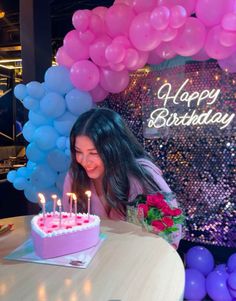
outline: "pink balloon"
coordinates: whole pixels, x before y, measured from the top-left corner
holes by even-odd
[[[123,63],[124,61],[124,64],[128,70],[133,68],[135,68],[135,65],[136,67],[139,61],[139,55],[137,50],[133,48],[128,48],[126,51],[125,57]]]
[[[151,12],[150,18],[150,22],[153,27],[157,30],[162,30],[166,29],[169,23],[170,15],[170,11],[168,7],[164,6],[160,6],[156,8]]]
[[[153,50],[149,53],[149,55],[147,63],[150,64],[157,65],[163,62],[164,60],[163,58],[159,57],[160,56],[156,53],[155,49]]]
[[[201,1],[197,1],[196,8],[196,15],[198,19],[202,21],[205,25],[210,27],[219,24],[221,21],[225,11],[225,0],[199,0]]]
[[[225,14],[222,20],[221,25],[223,29],[230,31],[236,31],[236,13],[229,13]]]
[[[235,32],[227,31],[223,29],[221,29],[219,36],[219,40],[222,45],[226,47],[230,47],[236,44],[236,30]]]
[[[206,52],[209,56],[209,57],[220,60],[220,59],[224,59],[231,55],[234,51],[235,47],[226,47],[221,44],[219,40],[220,33],[221,31],[221,27],[218,25],[209,30],[209,32],[208,32],[205,44],[205,48]]]
[[[235,52],[226,58],[221,60],[218,60],[218,63],[221,68],[221,69],[226,70],[231,73],[232,73],[236,72],[236,50]]]
[[[92,10],[93,14],[97,15],[102,19],[104,20],[105,18],[106,13],[108,8],[103,6],[99,6],[97,7],[96,7]]]
[[[129,75],[127,70],[125,70],[118,72],[107,69],[101,68],[100,75],[100,84],[103,88],[109,92],[114,93],[119,93],[125,89],[128,86],[129,82]]]
[[[86,32],[79,32],[79,38],[82,42],[86,44],[90,44],[94,41],[95,37],[94,33],[92,31],[88,30],[84,31]]]
[[[133,20],[130,27],[129,32],[130,39],[134,46],[139,50],[144,51],[148,51],[152,50],[157,47],[160,43],[161,41],[158,35],[156,30],[153,27],[150,22],[150,14],[146,12],[145,12],[136,16]]]
[[[70,73],[70,77],[73,85],[77,88],[83,91],[89,91],[95,88],[99,82],[100,76],[98,67],[95,64],[88,60],[82,60],[80,61],[75,63],[71,68]]]
[[[109,62],[113,64],[117,64],[121,62],[124,59],[125,55],[125,51],[124,47],[120,44],[119,43],[115,43],[113,42],[112,44],[108,45],[105,51],[105,56],[108,61]]]
[[[105,56],[105,52],[106,48],[110,45],[112,40],[107,36],[103,36],[99,38],[98,38],[93,42],[89,48],[89,51],[90,57],[93,61],[96,64],[103,67],[108,66],[108,62]]]
[[[92,14],[90,19],[89,28],[93,33],[97,36],[101,35],[105,33],[105,23],[103,18],[102,20],[102,17],[96,14]]]
[[[71,30],[73,31],[68,32],[65,37],[64,40],[64,47],[69,56],[74,60],[80,60],[89,58],[89,52],[88,45],[82,42],[79,38],[79,33],[75,30]]]
[[[187,13],[186,9],[182,6],[178,5],[171,7],[170,16],[170,24],[169,22],[170,27],[175,28],[175,29],[179,28],[185,24],[187,17]]]
[[[197,53],[203,46],[205,41],[206,35],[206,30],[204,25],[197,18],[189,17],[188,17],[184,26],[179,29],[179,32],[177,36],[173,41],[173,50],[178,54],[184,56],[191,56]]]
[[[161,58],[164,59],[170,59],[176,56],[176,52],[173,50],[172,43],[170,42],[163,42],[154,50],[157,55]]]
[[[139,51],[138,50],[138,54],[139,56],[138,61],[135,66],[131,67],[129,67],[129,70],[136,70],[144,67],[146,64],[148,60],[149,54],[149,52]]]
[[[109,63],[110,70],[111,69],[114,71],[121,71],[125,69],[125,65],[122,63],[112,64],[114,63]]]
[[[118,36],[113,39],[113,43],[120,44],[125,48],[130,48],[132,46],[130,40],[129,41],[128,37],[124,36],[120,35],[122,36]]]
[[[108,96],[109,92],[105,90],[98,84],[95,88],[90,91],[90,93],[92,97],[94,102],[98,102],[102,101]]]
[[[59,48],[56,54],[56,62],[59,64],[57,65],[62,65],[66,67],[70,68],[75,62],[66,52],[64,47],[63,46]]]
[[[133,6],[136,13],[141,13],[146,11],[150,11],[154,9],[156,6],[156,0],[148,0],[150,1],[144,0],[136,0],[133,2]]]
[[[165,42],[169,42],[173,40],[177,35],[178,34],[178,30],[174,28],[168,27],[167,28],[163,30],[158,32],[160,39]]]
[[[157,6],[162,5],[166,6],[170,8],[176,5],[178,5],[182,6],[186,9],[188,17],[189,16],[195,12],[195,8],[196,6],[197,0],[157,0]]]
[[[85,32],[83,31],[87,30],[90,20],[91,15],[91,11],[87,9],[83,9],[85,10],[78,10],[73,14],[72,21],[74,27],[79,31]]]
[[[107,9],[105,20],[108,32],[111,37],[115,37],[119,35],[128,35],[128,30],[132,21],[134,17],[134,12],[133,12],[131,7],[124,4],[116,4]]]
[[[115,4],[122,4],[120,3],[125,4],[132,7],[133,5],[133,0],[115,0],[114,3]]]

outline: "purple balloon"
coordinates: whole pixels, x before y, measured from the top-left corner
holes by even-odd
[[[206,294],[205,278],[202,273],[197,270],[193,269],[186,269],[185,274],[185,288],[184,295],[185,299],[194,300],[200,299],[200,300],[204,298]]]
[[[227,262],[228,270],[231,274],[231,272],[236,272],[236,253],[235,253],[233,254],[229,257],[229,258]]]
[[[228,272],[228,268],[227,268],[226,264],[221,264],[217,265],[214,269],[214,271],[225,272],[225,273]]]
[[[189,249],[186,255],[186,263],[188,268],[190,268],[195,269],[199,271],[204,275],[206,276],[207,274],[213,270],[214,266],[214,259],[212,255],[208,249],[204,247],[200,246],[196,246],[190,249]]]
[[[234,272],[230,274],[227,281],[228,285],[229,288],[235,291],[236,294],[236,272]]]
[[[227,281],[228,273],[224,272],[214,271],[210,273],[209,274],[206,279],[206,287],[208,295],[215,301],[232,301],[232,298],[227,287]]]

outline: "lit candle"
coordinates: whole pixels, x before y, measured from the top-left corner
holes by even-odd
[[[87,207],[87,211],[88,219],[89,221],[90,215],[90,206],[91,192],[90,190],[89,190],[84,193],[87,195],[88,200]]]
[[[59,228],[61,228],[61,220],[62,206],[61,201],[59,198],[57,201],[57,205],[59,208]]]
[[[72,214],[72,204],[73,198],[72,200],[73,196],[73,193],[69,192],[65,194],[68,196],[69,196],[69,206],[70,218]]]
[[[56,206],[57,200],[56,202],[57,198],[57,196],[58,195],[55,194],[51,195],[51,196],[53,200],[53,216],[55,216]]]
[[[72,197],[73,197],[74,202],[74,206],[75,220],[75,224],[77,221],[77,197],[75,193],[73,193]]]
[[[44,195],[42,193],[38,193],[38,196],[40,200],[41,206],[42,204],[43,218],[43,222],[45,226],[46,216],[45,207],[46,201]]]

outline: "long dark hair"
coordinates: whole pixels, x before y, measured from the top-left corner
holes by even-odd
[[[141,158],[145,158],[150,159],[142,147],[128,128],[119,114],[107,108],[94,108],[80,115],[73,127],[71,131],[70,138],[71,155],[72,159],[70,170],[72,181],[72,190],[86,203],[84,199],[84,191],[90,189],[90,181],[84,168],[76,162],[75,141],[77,136],[86,136],[90,138],[94,144],[103,162],[105,170],[103,180],[103,187],[106,198],[110,206],[122,209],[127,204],[130,187],[129,176],[133,176],[139,180],[143,186],[145,192],[155,192],[159,190],[158,186],[147,171],[138,163],[136,159]]]

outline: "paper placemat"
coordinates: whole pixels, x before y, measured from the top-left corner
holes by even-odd
[[[56,265],[69,267],[73,267],[85,269],[89,264],[102,244],[106,238],[106,234],[100,234],[100,239],[97,245],[91,248],[75,253],[53,258],[47,259],[43,259],[37,256],[34,251],[34,247],[32,239],[30,238],[27,240],[8,255],[4,259],[10,260],[14,260],[31,262],[43,264]]]

